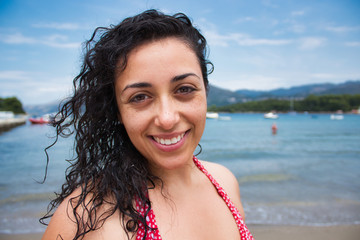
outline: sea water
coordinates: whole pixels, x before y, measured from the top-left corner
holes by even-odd
[[[197,158],[222,164],[231,170],[238,180],[245,212],[247,224],[335,225],[342,224],[360,224],[360,115],[345,115],[344,120],[331,120],[329,114],[312,115],[308,114],[281,114],[277,120],[264,119],[262,114],[220,114],[220,119],[208,119],[203,137],[201,141],[202,151]],[[43,149],[53,141],[54,129],[46,125],[33,125],[27,124],[0,134],[0,233],[18,233],[41,232],[45,229],[37,220],[46,213],[47,204],[53,196],[53,192],[58,191],[64,180],[64,173],[68,164],[65,160],[73,157],[73,138],[61,139],[50,152],[50,160],[47,178],[44,184],[40,184],[44,177],[46,162],[46,156]],[[277,133],[273,134],[271,128],[274,122],[278,128]]]

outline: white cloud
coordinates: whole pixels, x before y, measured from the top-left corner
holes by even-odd
[[[72,49],[80,47],[81,44],[79,43],[65,43],[49,42],[43,42],[43,44],[44,44],[51,47],[58,48],[67,48]]]
[[[268,90],[280,88],[286,88],[308,84],[321,83],[327,82],[332,83],[341,83],[347,80],[356,80],[360,79],[360,72],[354,73],[317,73],[297,72],[285,72],[281,74],[275,73],[253,74],[249,73],[249,74],[232,75],[226,76],[226,81],[223,80],[224,76],[212,78],[210,75],[210,82],[214,85],[225,89],[234,90],[244,89],[255,90]]]
[[[16,71],[0,71],[0,82],[1,80],[0,96],[4,97],[11,96],[17,96],[25,105],[42,103],[44,102],[50,102],[55,100],[59,100],[69,95],[71,91],[72,87],[72,77],[68,76],[58,77],[54,77],[45,73],[34,72]]]
[[[304,33],[306,29],[306,27],[304,25],[300,24],[296,24],[292,25],[289,29],[291,29],[289,30],[295,33]]]
[[[0,80],[26,80],[30,79],[29,74],[28,72],[22,71],[0,71]]]
[[[321,79],[323,83],[324,80],[334,82],[342,82],[346,80],[352,80],[352,79],[356,80],[360,79],[360,72],[355,72],[351,73],[312,73],[308,75],[308,79]]]
[[[1,33],[0,37],[0,41],[5,42],[3,43],[14,44],[33,44],[37,42],[36,40],[30,37],[26,37],[20,33],[13,33],[15,34],[2,35]]]
[[[301,16],[305,14],[305,12],[303,11],[295,11],[291,12],[291,15],[294,16]]]
[[[60,100],[68,96],[71,91],[72,87],[71,82],[71,77],[59,77],[55,78],[49,78],[48,81],[31,82],[31,86],[32,92],[27,89],[23,89],[23,97],[26,101],[26,104],[34,104],[44,102],[44,99],[46,99],[46,102],[52,102],[50,101]]]
[[[231,90],[247,89],[256,90],[266,90],[278,88],[283,86],[283,82],[287,81],[279,77],[273,76],[268,76],[253,74],[242,74],[244,75],[239,75],[235,78],[231,78],[231,76],[228,76],[226,83],[222,80],[214,79],[210,79],[210,82],[216,86]]]
[[[293,40],[283,39],[274,39],[258,38],[254,38],[249,35],[240,33],[233,33],[225,35],[218,34],[217,32],[213,31],[205,31],[204,34],[208,40],[210,45],[215,46],[220,46],[224,47],[228,46],[231,42],[233,42],[241,46],[253,46],[264,45],[277,46],[290,44]]]
[[[262,0],[262,4],[265,6],[273,8],[278,8],[279,6],[277,4],[273,3],[277,1],[266,0]]]
[[[60,30],[77,30],[82,28],[78,25],[80,24],[72,23],[58,23],[52,22],[54,23],[40,23],[32,24],[32,27],[37,28],[55,29]]]
[[[67,41],[68,39],[68,37],[64,35],[56,34],[55,34],[48,36],[46,39],[49,41]]]
[[[351,47],[359,47],[360,45],[360,41],[354,41],[352,42],[346,42],[345,45]]]
[[[326,30],[337,33],[344,33],[356,31],[360,31],[360,26],[351,27],[347,26],[340,26],[336,27],[326,27]]]
[[[244,18],[240,18],[236,20],[235,19],[235,23],[251,22],[256,21],[256,19],[252,17],[242,17]]]
[[[40,39],[29,37],[24,36],[22,33],[15,33],[11,34],[6,34],[8,35],[2,34],[0,36],[0,41],[1,41],[8,44],[33,44],[46,45],[51,47],[60,48],[77,48],[81,46],[81,43],[77,42],[68,42],[68,37],[64,35],[59,35],[59,34],[47,36]]]
[[[212,31],[204,31],[204,34],[210,46],[220,46],[224,47],[228,46],[229,37],[217,34],[216,32]]]
[[[310,50],[323,46],[327,40],[326,38],[316,37],[308,37],[300,39],[300,49],[306,50]]]
[[[239,45],[246,46],[266,45],[278,46],[281,45],[286,45],[292,42],[290,41],[292,40],[281,39],[277,40],[269,39],[260,39],[247,38],[243,39],[239,39],[236,41]]]
[[[226,47],[233,43],[234,43],[240,46],[258,46],[262,45],[273,46],[277,46],[290,44],[293,41],[289,39],[279,39],[259,38],[255,38],[248,34],[242,33],[226,33],[228,34],[219,33],[216,25],[210,22],[203,18],[197,22],[201,23],[201,27],[202,31],[210,46],[217,46]],[[250,18],[247,20],[251,20]]]
[[[55,34],[47,37],[40,42],[43,43],[45,45],[57,48],[78,48],[81,44],[82,43],[72,42],[74,43],[68,42],[68,37],[64,35]]]
[[[334,74],[328,73],[312,73],[314,74],[310,74],[311,79],[312,78],[321,79],[334,79],[338,78],[338,76]]]

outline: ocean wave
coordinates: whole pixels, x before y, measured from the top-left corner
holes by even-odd
[[[54,196],[54,194],[52,193],[32,193],[28,194],[14,195],[0,200],[0,206],[10,204],[25,202],[33,202],[46,201],[50,201]]]
[[[45,225],[40,224],[37,218],[27,217],[15,218],[3,217],[0,221],[0,233],[5,234],[20,234],[37,233],[41,233],[45,231],[46,227]]]
[[[280,173],[276,174],[262,174],[250,175],[246,176],[238,177],[238,181],[240,185],[241,184],[252,182],[275,182],[286,181],[290,180],[295,179],[295,177],[288,174],[283,174]]]
[[[316,226],[348,225],[360,224],[360,201],[341,199],[337,200],[328,202],[321,201],[317,202],[300,201],[288,202],[290,201],[263,204],[265,203],[260,203],[254,204],[244,203],[244,208],[246,215],[247,224],[261,224],[284,225]]]

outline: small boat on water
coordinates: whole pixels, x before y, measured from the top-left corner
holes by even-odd
[[[337,110],[335,114],[331,114],[330,117],[331,120],[343,120],[344,118],[343,111],[341,110]]]
[[[215,112],[207,112],[206,114],[206,118],[211,119],[218,119],[219,118],[219,114]]]
[[[343,120],[344,118],[345,117],[341,114],[331,114],[330,117],[331,120]]]
[[[46,124],[51,123],[54,119],[54,117],[50,114],[46,114],[40,117],[30,117],[29,119],[30,123],[35,124]]]
[[[267,119],[277,119],[279,117],[276,113],[272,112],[271,112],[264,114],[264,118]]]
[[[231,119],[231,117],[229,116],[219,116],[219,120],[228,121],[232,120]]]
[[[214,119],[227,121],[231,120],[231,117],[229,116],[221,116],[216,112],[207,112],[206,114],[206,118],[209,119]]]

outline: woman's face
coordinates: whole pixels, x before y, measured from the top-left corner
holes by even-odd
[[[207,108],[205,87],[199,62],[193,50],[180,40],[176,38],[167,38],[160,40],[143,44],[131,51],[128,57],[127,65],[124,71],[116,75],[115,88],[120,120],[123,124],[132,142],[137,149],[149,162],[151,167],[163,169],[174,169],[192,161],[192,155],[202,136],[205,125]]]

